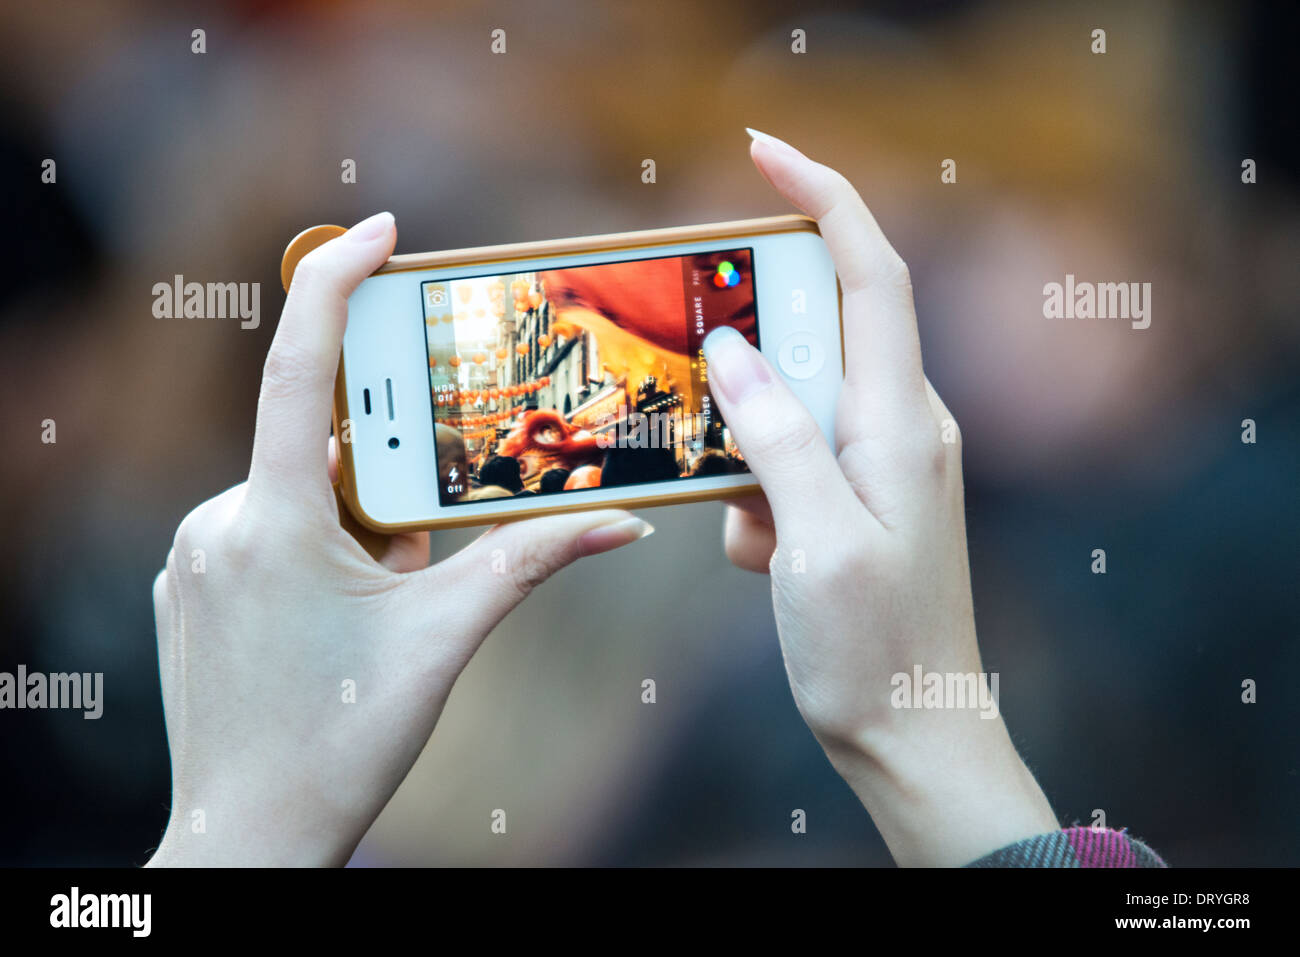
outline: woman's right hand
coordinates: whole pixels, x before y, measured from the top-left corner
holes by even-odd
[[[1058,828],[1047,800],[1016,753],[995,705],[926,709],[894,707],[895,675],[904,675],[910,687],[914,671],[983,677],[975,630],[966,543],[959,438],[954,419],[924,375],[909,273],[846,178],[766,134],[755,134],[750,153],[761,172],[787,199],[817,219],[841,281],[846,365],[836,424],[838,454],[829,447],[817,424],[764,357],[732,329],[718,329],[704,343],[715,400],[765,497],[727,508],[726,553],[741,568],[770,571],[778,631],[795,703],[833,763],[866,805],[899,864],[960,865],[1021,839]]]

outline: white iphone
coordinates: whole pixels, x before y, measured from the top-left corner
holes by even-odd
[[[333,412],[343,501],[362,526],[383,533],[497,522],[574,509],[647,506],[751,494],[756,484],[711,395],[701,343],[713,328],[730,324],[768,357],[831,440],[843,368],[839,289],[832,261],[813,221],[800,215],[767,219],[430,254],[395,256],[352,294]]]

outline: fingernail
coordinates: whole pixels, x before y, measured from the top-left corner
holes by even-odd
[[[738,404],[773,382],[770,367],[738,331],[729,326],[720,326],[711,331],[704,341],[703,348],[707,365],[707,376],[712,387],[721,392],[724,399]]]
[[[654,532],[653,526],[637,517],[631,517],[589,530],[579,538],[579,550],[581,555],[588,556],[608,551],[631,543],[648,536]]]
[[[770,146],[776,149],[785,151],[800,156],[804,155],[800,151],[784,141],[777,138],[769,134],[747,127],[746,131],[752,139]]]
[[[357,242],[364,242],[376,239],[386,234],[392,227],[395,221],[393,214],[386,211],[374,215],[360,222],[350,229],[346,234],[349,240]]]

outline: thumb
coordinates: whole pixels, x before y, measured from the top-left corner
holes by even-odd
[[[818,517],[849,517],[858,503],[815,419],[785,384],[764,356],[731,326],[719,326],[708,335],[703,344],[712,394],[748,466],[757,478],[770,504],[777,530]]]
[[[563,514],[496,526],[448,559],[409,577],[423,607],[436,609],[442,622],[455,622],[440,636],[453,647],[463,666],[489,632],[539,584],[579,558],[604,553],[644,538],[654,531],[652,525],[622,510],[606,510]]]

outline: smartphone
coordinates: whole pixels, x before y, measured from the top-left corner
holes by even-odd
[[[831,258],[813,220],[798,215],[756,220],[436,253],[394,256],[351,295],[333,411],[341,498],[360,524],[381,534],[490,523],[570,510],[643,507],[753,494],[758,486],[712,397],[701,342],[718,325],[731,325],[767,355],[831,440],[835,403],[844,374],[839,289]]]

